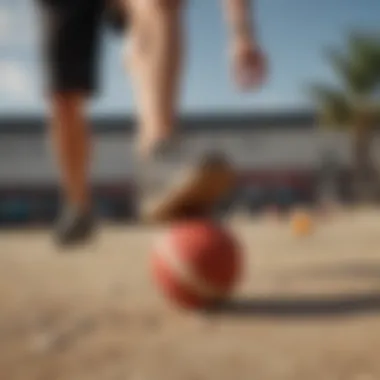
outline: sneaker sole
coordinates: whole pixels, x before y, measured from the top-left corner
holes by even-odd
[[[174,186],[160,198],[149,204],[143,205],[140,214],[141,220],[146,223],[154,223],[167,222],[192,216],[205,215],[210,213],[215,205],[232,190],[236,183],[236,173],[232,168],[228,167],[214,171],[212,170],[200,170],[193,174],[185,181],[182,184]]]

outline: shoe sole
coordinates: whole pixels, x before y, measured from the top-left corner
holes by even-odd
[[[190,175],[183,181],[178,184],[173,184],[172,188],[161,197],[149,205],[144,205],[140,213],[141,220],[146,223],[158,223],[167,222],[188,217],[203,216],[211,213],[215,205],[220,201],[232,190],[236,183],[236,173],[230,166],[225,166],[217,170],[203,169],[198,170]]]

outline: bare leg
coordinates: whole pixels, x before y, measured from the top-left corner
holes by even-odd
[[[89,132],[86,119],[86,104],[87,100],[97,88],[97,66],[99,33],[104,9],[104,0],[76,0],[74,1],[38,1],[41,6],[44,42],[43,47],[47,90],[49,94],[49,111],[50,135],[58,162],[63,202],[58,222],[55,229],[55,237],[60,245],[69,245],[86,242],[91,236],[93,231],[93,220],[90,208],[90,193],[88,177],[90,142]]]
[[[135,88],[139,118],[139,150],[142,155],[148,155],[155,144],[173,136],[181,72],[182,50],[182,31],[181,18],[182,0],[126,0],[131,24],[128,36],[131,43],[128,58],[128,63]]]
[[[130,44],[127,53],[128,63],[135,89],[138,110],[139,138],[140,167],[137,176],[138,185],[140,192],[140,218],[147,222],[160,222],[178,219],[191,214],[198,215],[207,215],[215,204],[232,186],[233,176],[230,168],[226,165],[203,163],[192,165],[188,163],[184,154],[170,142],[175,132],[176,115],[179,95],[179,88],[182,71],[182,0],[125,0],[130,22],[128,38]]]
[[[61,169],[61,177],[65,200],[74,207],[86,212],[89,205],[88,169],[90,144],[87,125],[85,118],[85,101],[83,95],[76,93],[62,93],[53,95],[52,102],[51,129],[52,137],[55,147],[59,165]]]

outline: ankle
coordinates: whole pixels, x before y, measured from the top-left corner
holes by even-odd
[[[177,138],[171,134],[159,134],[161,135],[143,137],[139,140],[138,147],[138,152],[140,157],[145,158],[152,156],[156,151],[162,147],[168,146],[176,143]]]
[[[65,201],[65,205],[69,208],[75,210],[80,213],[86,214],[90,212],[91,208],[91,203],[88,198],[83,199],[83,198],[77,199],[79,198],[73,198],[67,197]]]

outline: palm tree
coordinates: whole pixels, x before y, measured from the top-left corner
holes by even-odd
[[[373,132],[380,119],[380,37],[361,34],[352,34],[348,39],[346,50],[343,52],[337,49],[327,49],[326,56],[340,80],[340,85],[335,86],[320,84],[311,86],[312,94],[316,102],[321,125],[350,131],[353,137],[355,162],[353,167],[355,182],[359,186],[364,184],[374,189],[374,185],[379,182],[371,155],[371,146],[373,139]]]

